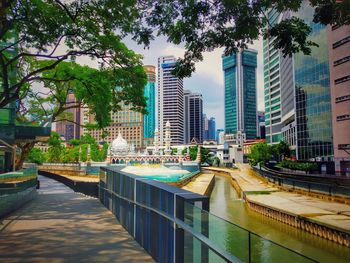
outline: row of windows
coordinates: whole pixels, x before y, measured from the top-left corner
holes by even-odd
[[[338,60],[334,61],[333,65],[336,66],[337,66],[346,62],[350,60],[350,56],[347,56]]]
[[[340,78],[339,78],[334,81],[336,85],[350,80],[350,75],[347,75],[347,76]]]
[[[350,114],[344,114],[346,115],[341,115],[336,117],[337,121],[341,121],[348,120],[350,119]]]
[[[336,103],[345,101],[350,100],[350,93],[349,95],[341,96],[336,98],[335,101]]]
[[[334,43],[333,44],[333,49],[334,49],[350,41],[350,36],[348,36]]]

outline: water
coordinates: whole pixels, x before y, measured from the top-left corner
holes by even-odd
[[[298,229],[276,221],[252,211],[247,208],[244,201],[240,199],[236,191],[231,185],[228,177],[220,176],[216,175],[215,184],[210,200],[210,212],[218,216],[243,227],[257,234],[309,257],[318,261],[330,263],[337,262],[350,262],[350,249],[327,240],[308,233]]]

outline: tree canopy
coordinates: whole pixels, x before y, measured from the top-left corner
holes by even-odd
[[[300,8],[302,0],[285,1],[281,0],[261,0],[257,1],[245,0],[167,0],[160,1],[148,0],[93,0],[89,1],[73,0],[69,1],[51,0],[2,0],[0,7],[0,81],[2,85],[0,96],[0,108],[24,97],[34,81],[44,82],[43,73],[55,68],[64,61],[69,60],[73,61],[82,56],[87,56],[97,61],[100,69],[109,71],[122,87],[128,91],[123,95],[130,98],[135,106],[143,106],[143,100],[138,96],[139,90],[132,87],[140,87],[141,82],[134,83],[134,77],[141,74],[141,57],[125,46],[123,40],[127,35],[146,48],[156,36],[165,35],[170,43],[185,45],[186,51],[184,57],[180,59],[175,72],[181,77],[189,76],[195,69],[195,62],[203,60],[203,52],[224,46],[226,55],[239,48],[245,47],[261,35],[276,37],[275,45],[288,55],[298,52],[310,53],[310,47],[316,44],[307,39],[311,28],[295,16],[278,24],[270,25],[265,11],[273,8],[280,12],[288,11],[295,12]],[[350,1],[322,0],[311,0],[310,4],[315,8],[314,21],[324,24],[350,24]],[[51,61],[43,63],[32,63],[44,59]]]

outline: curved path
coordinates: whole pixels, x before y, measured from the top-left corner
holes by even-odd
[[[74,192],[64,185],[51,179],[39,176],[41,187],[37,198],[10,216],[0,223],[0,262],[155,262],[147,253],[122,227],[110,211],[103,207],[97,199],[88,197]]]

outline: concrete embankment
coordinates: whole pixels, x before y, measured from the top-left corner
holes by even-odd
[[[211,192],[213,189],[215,182],[215,175],[212,173],[203,173],[192,179],[189,183],[182,187],[182,189],[190,191],[199,194],[203,195],[210,196]]]
[[[248,165],[240,165],[239,169],[235,170],[222,168],[205,168],[205,170],[232,177],[232,184],[243,197],[246,201],[249,208],[271,218],[287,224],[304,230],[313,234],[330,240],[337,243],[350,247],[350,205],[327,201],[313,197],[303,195],[296,193],[282,191],[273,185],[261,179],[252,171]]]

